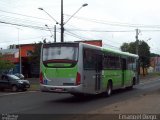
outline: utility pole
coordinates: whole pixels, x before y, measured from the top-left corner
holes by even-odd
[[[136,53],[138,56],[139,52],[139,41],[138,36],[140,32],[139,29],[136,29],[136,37],[135,35],[136,41]]]
[[[61,27],[61,42],[64,42],[64,28],[63,15],[63,0],[61,0],[61,25],[60,23]]]
[[[54,41],[56,44],[56,25],[54,25]]]
[[[19,50],[19,72],[21,75],[22,71],[22,63],[21,52],[21,48],[19,40],[19,32],[20,28],[16,28],[18,29],[18,38]]]
[[[139,29],[136,29],[136,37],[135,35],[136,41],[136,54],[139,55],[139,39],[138,38],[140,31]],[[140,68],[139,70],[140,65],[140,61],[138,61],[138,67],[137,65],[138,71],[137,76],[137,80],[139,80]]]

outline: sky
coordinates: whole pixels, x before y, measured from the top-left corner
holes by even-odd
[[[160,8],[159,6],[160,2],[159,0],[64,0],[64,30],[65,28],[64,37],[64,41],[95,40],[103,40],[103,47],[110,47],[114,49],[118,49],[125,42],[135,42],[136,29],[139,29],[139,40],[143,40],[149,44],[151,52],[155,53],[160,54],[160,50],[159,46],[160,42],[159,40],[160,36],[160,14],[159,16]],[[61,0],[0,0],[0,48],[6,49],[10,45],[16,44],[20,44],[37,43],[45,38],[47,42],[54,41],[54,25],[56,25],[57,30],[56,34],[57,38],[57,42],[60,42],[60,25],[55,22],[49,15],[50,15],[60,23],[62,18],[60,17],[61,11]],[[65,25],[65,23],[85,2],[89,5],[84,7],[77,12]],[[43,8],[46,12],[38,9],[39,8]],[[44,26],[47,25],[48,27]]]

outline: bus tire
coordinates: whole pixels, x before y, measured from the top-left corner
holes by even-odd
[[[110,80],[107,85],[107,88],[105,93],[103,94],[107,97],[111,96],[112,92],[112,82]]]

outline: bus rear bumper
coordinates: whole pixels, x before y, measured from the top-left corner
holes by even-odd
[[[82,93],[82,85],[74,86],[57,86],[45,85],[41,84],[40,86],[40,90],[43,92],[47,92],[60,93]]]

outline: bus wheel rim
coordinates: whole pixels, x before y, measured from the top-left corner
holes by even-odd
[[[108,91],[108,95],[112,94],[111,93],[111,89],[109,85]]]

